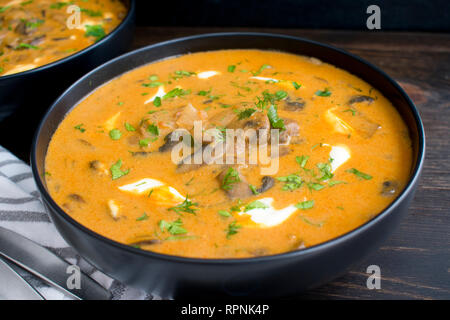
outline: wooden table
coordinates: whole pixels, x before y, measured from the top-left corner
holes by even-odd
[[[137,29],[133,47],[136,48],[173,38],[202,33],[229,31],[251,31],[281,33],[307,38],[336,46],[358,55],[380,67],[400,83],[417,105],[423,118],[427,139],[427,155],[421,181],[409,213],[392,237],[363,263],[332,283],[301,296],[302,298],[325,299],[450,299],[450,141],[449,137],[450,115],[450,35],[446,34],[352,31],[265,29],[145,27]],[[381,290],[369,290],[366,286],[367,276],[366,267],[373,264],[381,267]]]
[[[449,159],[450,151],[449,129],[450,123],[450,34],[445,34],[354,31],[263,29],[243,29],[142,27],[137,29],[133,49],[168,39],[195,34],[226,31],[252,31],[281,33],[303,37],[337,46],[358,55],[379,66],[402,85],[418,106],[424,122],[427,139],[427,156],[421,181],[409,213],[395,233],[382,247],[359,266],[352,269],[348,274],[325,286],[302,295],[301,298],[327,299],[450,299],[450,163]],[[23,159],[27,158],[31,136],[26,130],[34,132],[36,124],[10,124],[0,136],[0,143],[8,147]],[[373,264],[381,267],[381,290],[369,290],[366,286],[366,267]],[[14,134],[18,135],[13,143],[10,136]]]

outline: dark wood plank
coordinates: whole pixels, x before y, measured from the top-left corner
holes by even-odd
[[[134,48],[169,39],[195,34],[226,31],[254,31],[280,33],[304,37],[337,46],[360,56],[380,67],[399,82],[415,102],[423,118],[427,137],[427,155],[421,181],[409,213],[392,237],[363,263],[352,269],[349,273],[333,282],[304,294],[300,298],[311,299],[450,299],[450,143],[449,139],[450,113],[450,34],[386,32],[368,32],[312,30],[210,28],[177,28],[147,27],[137,29]],[[366,286],[367,277],[366,268],[372,264],[380,265],[382,277],[380,290],[369,290]]]

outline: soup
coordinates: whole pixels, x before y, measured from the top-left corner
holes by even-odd
[[[61,2],[50,0],[0,0],[0,77],[36,68],[63,58],[83,49],[100,40],[112,31],[126,15],[126,8],[120,0],[78,0]],[[80,17],[79,21],[74,17]],[[73,10],[78,10],[78,14]]]
[[[65,118],[54,133],[47,152],[45,177],[50,195],[70,216],[93,231],[119,242],[146,250],[178,256],[209,258],[229,258],[262,256],[297,250],[327,241],[358,227],[379,213],[391,203],[403,189],[409,178],[412,159],[411,143],[407,128],[394,107],[380,92],[352,74],[314,58],[272,51],[250,50],[224,50],[183,55],[143,66],[122,75],[97,89],[81,101]],[[208,153],[210,146],[225,146]],[[178,138],[174,132],[185,133]]]

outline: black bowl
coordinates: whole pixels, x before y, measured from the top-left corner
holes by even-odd
[[[41,116],[54,100],[71,84],[85,74],[101,64],[123,53],[130,47],[133,35],[135,22],[135,0],[123,0],[128,9],[127,15],[121,23],[110,33],[100,41],[88,47],[69,56],[51,63],[26,71],[10,75],[0,77],[0,121],[4,120],[13,113],[18,112],[28,115]]]
[[[36,134],[32,149],[31,160],[33,175],[48,211],[59,232],[83,257],[106,274],[124,283],[167,298],[200,296],[213,297],[221,295],[231,296],[271,297],[294,295],[332,280],[343,273],[380,245],[398,224],[402,216],[407,213],[417,183],[424,159],[425,139],[422,123],[416,108],[410,99],[397,83],[382,71],[362,59],[330,46],[307,40],[283,35],[252,33],[220,33],[195,36],[173,40],[149,46],[121,56],[101,66],[80,79],[58,99],[45,116]],[[47,191],[44,179],[44,160],[51,137],[64,117],[78,101],[109,80],[136,67],[167,57],[193,52],[237,48],[271,49],[316,57],[348,71],[360,77],[382,92],[395,106],[408,126],[413,144],[414,161],[411,170],[409,183],[397,199],[378,215],[360,227],[337,238],[303,250],[262,257],[239,259],[200,259],[171,256],[137,249],[106,238],[84,227],[69,216],[55,203]]]

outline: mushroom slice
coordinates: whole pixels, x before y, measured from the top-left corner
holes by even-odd
[[[373,103],[374,99],[374,98],[371,97],[366,95],[357,95],[353,96],[349,99],[348,104],[352,105],[352,104],[356,103],[367,102],[369,105]]]

